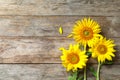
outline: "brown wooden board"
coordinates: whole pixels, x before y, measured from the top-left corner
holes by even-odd
[[[59,51],[59,47],[64,47],[67,49],[70,43],[75,43],[73,39],[69,39],[65,37],[68,36],[72,30],[72,28],[75,23],[75,21],[79,20],[85,17],[90,17],[95,20],[100,24],[102,29],[102,33],[106,38],[115,40],[115,45],[116,43],[115,49],[117,50],[113,65],[106,65],[102,67],[101,74],[101,80],[120,80],[120,26],[120,0],[0,0],[0,64],[0,80],[67,80],[68,74],[67,74],[65,69],[62,67],[60,58],[61,54],[61,51]],[[90,58],[89,64],[94,66],[97,69],[96,60]],[[88,80],[95,80],[95,78],[88,71]],[[60,35],[58,31],[60,24],[63,28],[63,35]]]
[[[63,68],[61,64],[0,64],[0,75],[1,73],[0,78],[2,80],[67,80],[68,75],[65,69],[66,68]],[[101,80],[120,80],[120,65],[116,65],[110,66],[111,65],[106,65],[102,67],[101,72]],[[88,79],[91,80],[95,80],[95,79],[92,74],[88,71]],[[97,65],[94,66],[97,67]]]
[[[72,39],[71,39],[64,37],[0,37],[0,63],[61,63],[60,58],[60,57],[62,54],[61,50],[60,52],[59,49],[61,47],[66,47],[64,48],[68,49],[69,44],[75,44],[74,40]],[[120,40],[119,40],[120,38],[111,38],[111,39],[115,40],[115,45],[116,43],[115,49],[118,51],[114,54],[116,54],[115,63],[120,63],[120,54],[119,56],[120,50],[119,51],[120,47]],[[89,63],[96,63],[95,60],[93,60]]]
[[[94,15],[111,16],[119,16],[120,10],[120,1],[118,0],[108,0],[110,1],[104,0],[1,0],[0,3],[0,15]]]
[[[74,25],[77,20],[80,20],[84,18],[86,16],[0,16],[0,36],[57,36],[55,37],[60,36],[67,36],[71,33],[73,25]],[[119,29],[120,21],[120,17],[109,17],[95,16],[91,16],[91,18],[98,22],[100,25],[102,30],[102,34],[107,37],[120,37],[120,27]],[[63,35],[61,35],[59,34],[58,30],[61,24],[61,27],[62,25],[64,32],[63,30]],[[88,15],[87,17],[89,17]]]

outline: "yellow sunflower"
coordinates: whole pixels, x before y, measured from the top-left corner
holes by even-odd
[[[76,42],[78,42],[85,46],[88,44],[88,46],[91,46],[89,47],[93,46],[93,44],[100,35],[101,34],[97,34],[101,32],[101,31],[100,27],[98,23],[89,18],[85,18],[80,21],[80,20],[77,21],[73,28],[72,35]]]
[[[86,66],[86,63],[88,59],[87,60],[87,55],[85,55],[85,51],[81,51],[79,48],[79,45],[78,44],[74,45],[70,44],[69,49],[67,50],[63,48],[61,48],[59,49],[63,51],[62,52],[63,56],[62,54],[61,58],[63,66],[68,70],[66,71],[69,71],[71,70],[76,71],[78,68],[81,69],[85,66]]]
[[[111,40],[106,40],[106,38],[101,37],[101,38],[97,40],[96,44],[91,48],[92,53],[92,57],[95,58],[99,59],[98,60],[98,62],[104,62],[106,60],[112,61],[112,57],[116,57],[115,56],[113,52],[115,52],[114,48],[112,48],[116,45],[113,43],[115,41]]]

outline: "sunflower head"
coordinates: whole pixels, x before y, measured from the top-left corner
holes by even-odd
[[[76,42],[81,43],[85,46],[87,45],[91,47],[91,45],[92,47],[97,38],[99,38],[100,34],[97,34],[101,32],[101,31],[100,27],[98,23],[89,18],[85,18],[80,21],[78,20],[76,23],[73,28],[72,35]]]
[[[80,50],[79,47],[79,45],[78,44],[74,45],[71,45],[71,43],[68,50],[67,50],[63,48],[60,48],[61,51],[62,49],[62,54],[61,58],[63,66],[68,70],[66,71],[74,70],[72,71],[76,71],[78,68],[82,69],[85,65],[86,67],[86,63],[88,59],[87,60],[87,55],[85,55],[85,52]]]
[[[115,41],[111,40],[106,40],[106,38],[100,37],[102,38],[98,39],[94,46],[91,48],[92,52],[92,56],[93,58],[97,58],[98,60],[98,62],[105,62],[105,60],[107,60],[112,61],[112,57],[116,57],[115,56],[113,52],[115,52],[114,48],[115,44],[113,42]]]

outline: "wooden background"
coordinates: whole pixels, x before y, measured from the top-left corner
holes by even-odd
[[[114,39],[116,44],[115,50],[116,48],[117,52],[115,53],[117,57],[113,60],[115,61],[114,65],[106,65],[102,67],[101,76],[101,80],[120,80],[120,26],[120,0],[0,0],[0,64],[0,80],[67,80],[67,76],[68,76],[64,68],[62,67],[61,62],[59,58],[61,54],[61,52],[57,49],[62,46],[67,48],[69,43],[73,43],[75,42],[71,39],[67,39],[66,37],[70,32],[73,25],[76,20],[81,19],[84,17],[90,17],[98,22],[101,26],[102,30],[102,34],[106,36],[109,39]],[[58,29],[61,24],[64,30],[64,34],[59,36]],[[89,72],[89,76],[88,74],[89,79],[87,80],[95,80],[95,79]],[[96,67],[96,62],[93,61],[90,63]]]

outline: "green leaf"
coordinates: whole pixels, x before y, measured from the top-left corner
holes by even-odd
[[[94,76],[97,77],[97,73],[93,67],[89,67],[89,69]]]
[[[68,80],[76,80],[77,78],[77,71],[75,72],[73,72],[71,76],[68,77]]]
[[[77,79],[79,80],[83,80],[85,78],[82,76]]]
[[[110,65],[114,63],[115,62],[111,61],[106,60],[103,64],[107,64]]]
[[[69,76],[68,79],[69,80],[74,80],[73,76]]]
[[[88,55],[88,57],[91,57],[92,52],[86,52],[86,55]]]
[[[73,77],[76,79],[77,77],[77,71],[73,73]]]
[[[83,45],[79,43],[79,48],[80,50],[84,50],[84,46]]]

